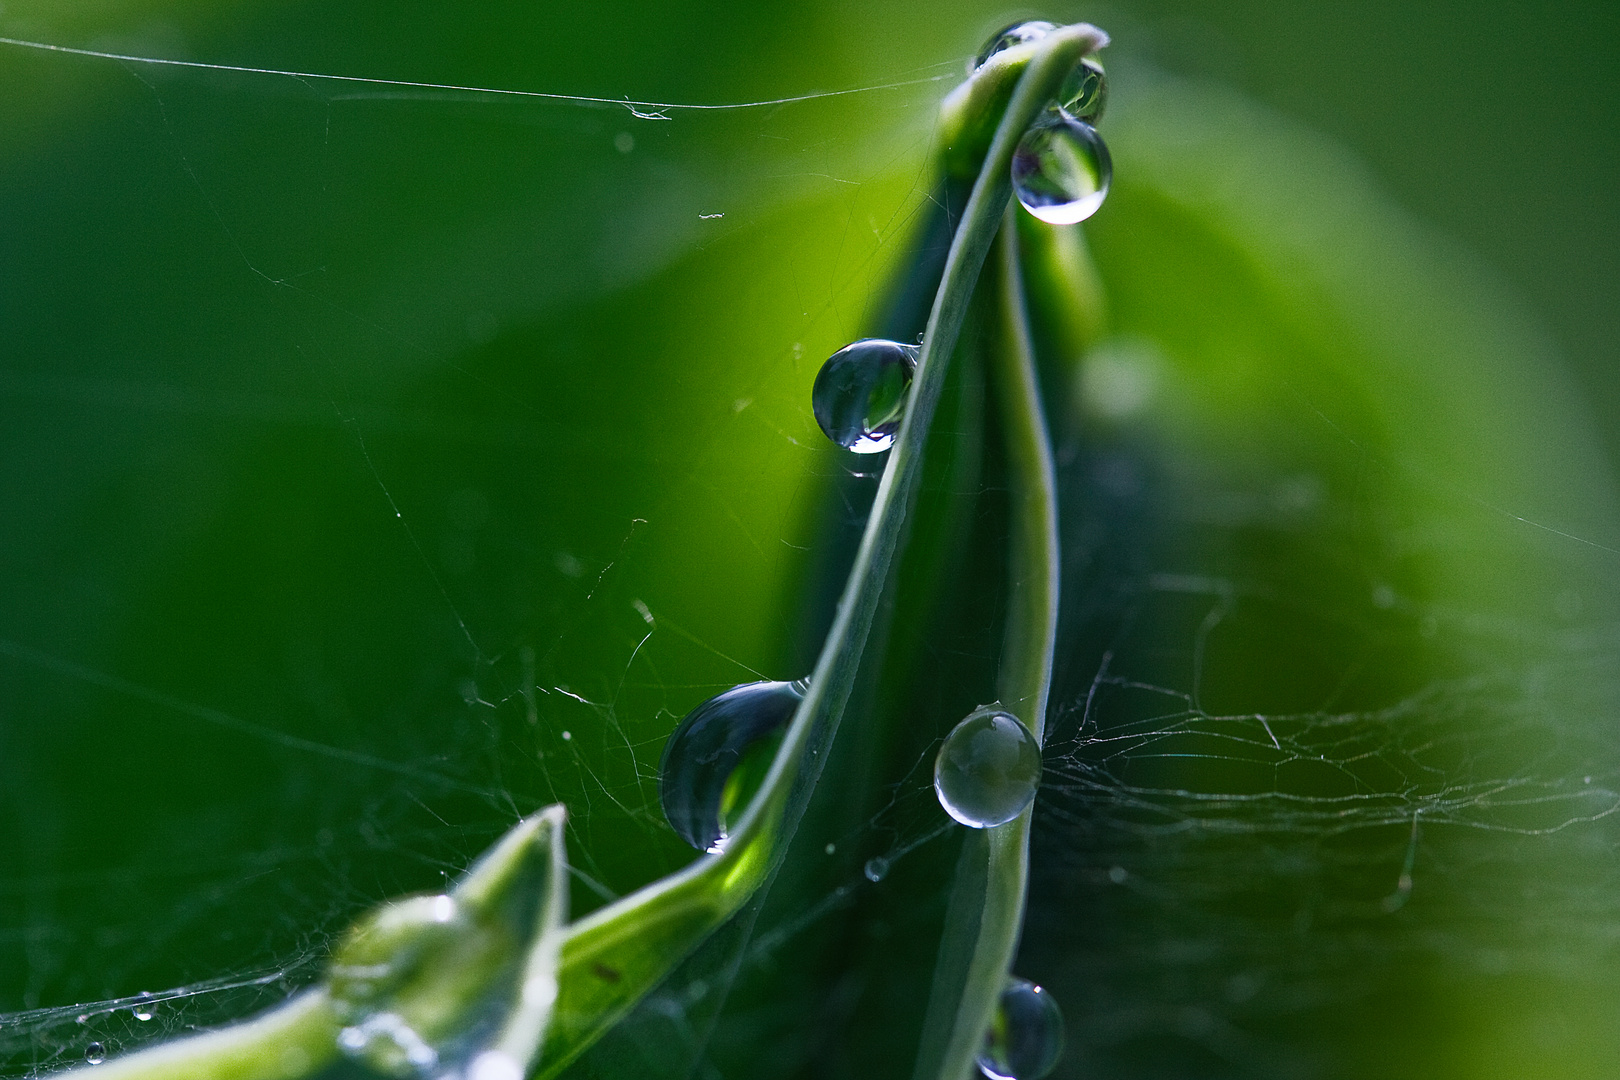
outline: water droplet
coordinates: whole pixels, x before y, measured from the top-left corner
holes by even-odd
[[[730,826],[739,818],[768,770],[777,744],[804,694],[804,683],[768,682],[742,684],[699,704],[681,721],[666,744],[660,766],[660,796],[665,815],[678,835],[695,847],[712,852],[720,849]]]
[[[983,1049],[976,1060],[981,1070],[990,1080],[1039,1080],[1051,1071],[1061,1056],[1064,1042],[1062,1014],[1051,995],[1042,988],[1022,979],[1010,977],[1000,997]]]
[[[1008,25],[991,36],[980,50],[973,64],[973,70],[980,68],[993,56],[1012,47],[1039,40],[1057,28],[1054,23],[1042,20],[1030,20]]]
[[[887,857],[878,856],[870,859],[865,863],[863,870],[864,876],[870,881],[874,883],[880,882],[888,874],[890,867],[890,861]]]
[[[1038,219],[1053,224],[1072,224],[1091,217],[1106,199],[1111,177],[1111,161],[1106,145],[1091,125],[1059,111],[1049,113],[1029,128],[1015,150],[1011,168],[1014,190],[1022,206]]]
[[[377,1014],[378,1002],[384,1001],[419,970],[425,956],[439,950],[463,933],[464,921],[453,898],[439,895],[408,898],[382,907],[360,921],[333,954],[328,976],[330,993],[336,1010],[361,1040],[356,1049],[364,1049],[369,1041],[365,1026]]]
[[[948,734],[936,756],[934,785],[940,804],[953,819],[969,827],[982,828],[1000,825],[1015,818],[1033,801],[1041,774],[1041,748],[1032,733],[1016,716],[988,706],[971,713]]]
[[[150,1007],[144,1006],[134,1006],[131,1011],[134,1018],[138,1021],[149,1021],[154,1017]]]
[[[824,433],[838,446],[866,455],[889,449],[904,414],[908,391],[919,352],[917,347],[882,339],[862,339],[838,351],[825,362],[816,378],[812,393],[813,412]]]
[[[99,1041],[88,1044],[85,1054],[85,1061],[91,1065],[98,1065],[104,1062],[106,1058],[105,1046]]]
[[[1079,62],[1071,72],[1060,89],[1056,104],[1067,114],[1088,124],[1094,125],[1100,120],[1106,105],[1108,89],[1105,72],[1100,62],[1094,57],[1086,57]]]

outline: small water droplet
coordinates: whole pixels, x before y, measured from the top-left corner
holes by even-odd
[[[104,1062],[106,1058],[105,1046],[100,1042],[92,1042],[86,1047],[85,1058],[86,1062],[91,1065],[98,1065]]]
[[[1022,979],[1010,977],[1000,997],[984,1046],[977,1059],[980,1070],[992,1080],[1039,1080],[1051,1071],[1061,1056],[1064,1043],[1062,1014],[1051,995],[1042,988]]]
[[[936,757],[934,785],[940,804],[953,819],[972,828],[987,828],[1013,820],[1033,801],[1041,774],[1041,748],[1030,730],[1017,717],[989,706],[972,712],[947,735]]]
[[[1030,20],[1011,24],[991,35],[979,52],[973,64],[973,70],[980,68],[993,56],[1010,48],[1038,40],[1055,30],[1056,26],[1052,22],[1041,20]]]
[[[149,1021],[153,1018],[153,1014],[150,1008],[146,1006],[134,1006],[131,1011],[134,1018],[138,1021],[144,1022]]]
[[[357,924],[334,952],[328,974],[330,996],[338,1013],[349,1025],[347,1038],[361,1040],[351,1049],[364,1049],[368,1042],[367,1025],[377,1014],[378,1005],[416,973],[421,956],[455,938],[462,930],[459,908],[451,896],[439,895],[407,898],[380,908]]]
[[[890,860],[882,855],[869,859],[865,864],[863,870],[864,876],[873,883],[881,882],[888,873],[890,868]]]
[[[1125,868],[1121,866],[1115,865],[1108,870],[1107,874],[1109,881],[1115,884],[1123,884],[1127,879],[1129,875]]]
[[[1105,143],[1090,124],[1059,111],[1049,113],[1030,127],[1015,150],[1011,168],[1014,191],[1023,207],[1038,219],[1053,224],[1072,224],[1090,218],[1105,201],[1111,179],[1112,165]]]
[[[824,433],[838,446],[866,455],[889,449],[903,419],[908,392],[919,351],[917,347],[882,339],[862,339],[838,351],[826,361],[816,378],[812,393],[813,412]]]
[[[778,742],[804,695],[803,683],[765,681],[739,685],[698,705],[680,722],[666,744],[660,765],[660,798],[667,819],[681,837],[699,850],[719,851],[730,827],[740,817],[768,770]]]
[[[1082,59],[1071,72],[1060,89],[1057,101],[1058,106],[1069,115],[1094,126],[1100,120],[1106,105],[1108,89],[1105,72],[1100,62],[1094,56]]]
[[[829,856],[834,854],[836,850],[836,845],[833,843],[827,843],[824,848],[824,853]]]

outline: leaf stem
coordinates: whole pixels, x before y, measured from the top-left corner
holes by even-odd
[[[996,304],[1001,332],[991,351],[1003,414],[1011,478],[1010,597],[997,689],[1001,704],[1026,724],[1039,740],[1043,738],[1056,635],[1060,581],[1055,473],[1034,360],[1020,261],[1016,207],[1008,206],[998,241]],[[966,836],[959,860],[916,1071],[917,1079],[961,1080],[971,1074],[1018,944],[1026,897],[1030,807],[1011,822]]]

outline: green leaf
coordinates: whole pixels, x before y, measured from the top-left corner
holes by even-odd
[[[452,1068],[478,1080],[521,1079],[539,1048],[556,998],[558,957],[566,923],[566,863],[563,847],[564,810],[558,805],[522,822],[479,860],[448,894],[393,901],[362,918],[335,950],[326,979],[269,1013],[243,1024],[170,1043],[102,1065],[97,1061],[75,1072],[126,1080],[275,1080],[319,1074],[339,1056],[340,1048],[385,1076],[412,1076],[431,1069]]]

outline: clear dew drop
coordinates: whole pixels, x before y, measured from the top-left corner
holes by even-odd
[[[85,1061],[91,1065],[98,1065],[106,1061],[106,1052],[103,1044],[99,1041],[88,1044],[85,1054]]]
[[[991,1080],[1038,1080],[1050,1073],[1062,1054],[1064,1043],[1062,1014],[1049,992],[1025,980],[1010,976],[998,1001],[996,1011],[977,1062],[982,1073]]]
[[[934,786],[941,806],[957,822],[977,829],[995,826],[1013,820],[1033,801],[1041,775],[1041,748],[1030,730],[1013,715],[994,708],[982,708],[970,714],[953,729],[942,744],[935,761]]]
[[[666,744],[660,766],[660,798],[667,820],[684,840],[703,851],[716,852],[722,849],[730,826],[739,819],[767,773],[777,746],[807,687],[801,682],[758,682],[740,685],[701,703],[680,722]]]
[[[812,407],[818,423],[828,438],[840,447],[865,455],[889,449],[904,415],[909,388],[919,353],[918,347],[876,338],[859,340],[832,355],[818,373],[812,391]]]
[[[138,1021],[144,1022],[149,1021],[153,1018],[153,1014],[149,1006],[134,1006],[131,1011],[133,1017]]]
[[[878,856],[867,860],[863,869],[864,876],[873,883],[881,882],[887,875],[891,866],[889,858]]]
[[[973,64],[973,70],[980,68],[993,56],[1010,48],[1038,40],[1055,30],[1056,26],[1052,22],[1041,20],[1030,20],[1011,24],[991,35],[977,55]]]
[[[1094,56],[1088,56],[1079,62],[1066,79],[1056,100],[1059,107],[1070,116],[1093,126],[1099,121],[1105,109],[1108,91],[1106,75],[1103,66]]]
[[[390,1075],[408,1075],[437,1063],[437,1050],[389,1005],[399,993],[424,967],[466,933],[467,922],[455,899],[447,894],[407,898],[379,908],[359,922],[334,952],[327,976],[333,1007],[344,1024],[338,1039],[341,1050]]]
[[[1072,224],[1090,218],[1104,203],[1111,179],[1112,167],[1107,147],[1092,125],[1059,110],[1050,112],[1025,132],[1014,153],[1011,169],[1013,188],[1022,206],[1038,219],[1053,224]]]

